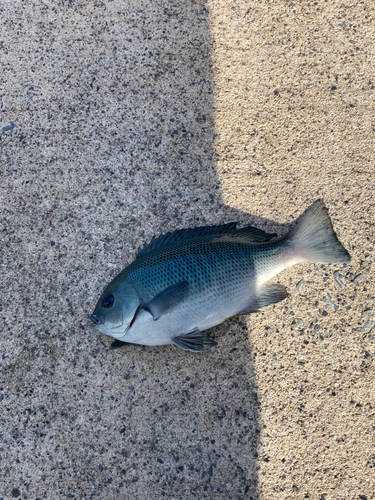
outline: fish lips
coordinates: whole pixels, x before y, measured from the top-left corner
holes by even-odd
[[[121,317],[121,321],[118,325],[110,327],[106,326],[106,320],[105,316],[101,313],[96,314],[94,313],[88,318],[90,319],[92,328],[93,328],[101,333],[111,336],[118,339],[125,335],[129,329],[130,325],[127,327],[125,332],[119,333],[117,330],[123,327],[122,314]]]
[[[89,319],[90,319],[94,328],[104,324],[104,322],[103,315],[99,313],[100,314],[92,314]]]

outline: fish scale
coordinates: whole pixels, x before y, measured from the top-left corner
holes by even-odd
[[[212,281],[214,277],[215,269],[224,267],[224,280],[228,272],[242,271],[244,272],[254,268],[254,262],[258,269],[262,270],[274,265],[283,249],[278,242],[268,245],[247,243],[211,241],[206,237],[201,239],[209,241],[188,243],[186,246],[175,244],[164,252],[145,255],[143,259],[139,258],[119,275],[118,280],[126,279],[135,283],[141,282],[145,293],[156,294],[164,288],[176,282],[180,279],[187,279],[193,284],[197,279],[202,283],[203,278]],[[150,268],[145,275],[145,268]]]
[[[225,225],[181,230],[161,236],[143,247],[137,254],[135,261],[125,268],[104,290],[91,317],[94,328],[123,342],[150,345],[174,344],[187,350],[198,351],[217,344],[208,338],[202,336],[201,332],[237,314],[247,314],[285,299],[288,295],[284,286],[268,282],[269,279],[288,267],[300,262],[345,262],[351,258],[338,240],[331,223],[327,209],[322,200],[318,200],[301,216],[296,225],[286,236],[275,240],[274,235],[250,226],[237,230],[235,222]]]

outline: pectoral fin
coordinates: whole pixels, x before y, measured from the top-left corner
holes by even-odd
[[[194,352],[198,352],[205,348],[215,347],[217,343],[207,337],[203,337],[199,329],[195,329],[187,333],[177,336],[172,339],[172,343],[181,348],[187,350]]]
[[[171,286],[167,288],[161,292],[148,302],[142,305],[143,309],[149,311],[152,315],[154,320],[156,320],[162,315],[169,312],[183,300],[186,296],[188,289],[188,282],[184,281]]]
[[[271,283],[265,283],[260,289],[257,294],[257,295],[251,298],[247,306],[238,314],[248,314],[252,313],[257,312],[262,308],[272,304],[275,304],[285,299],[289,295],[285,287],[282,285]]]

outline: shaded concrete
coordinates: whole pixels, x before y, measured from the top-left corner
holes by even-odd
[[[299,7],[287,2],[174,2],[159,1],[25,2],[1,4],[2,101],[0,115],[2,242],[0,433],[0,498],[266,498],[373,499],[375,450],[373,425],[374,363],[373,311],[375,298],[372,276],[374,226],[372,188],[373,182],[373,14],[370,4],[320,3]],[[86,320],[105,284],[133,258],[135,250],[153,235],[178,228],[237,220],[281,233],[317,197],[324,196],[341,241],[350,251],[353,261],[345,266],[297,266],[276,279],[290,288],[291,298],[252,317],[230,320],[212,331],[219,347],[196,355],[172,347],[108,349],[112,340],[93,331]]]
[[[234,216],[224,208],[214,169],[212,95],[210,64],[211,42],[205,6],[202,2],[171,5],[167,2],[60,3],[21,3],[2,7],[6,93],[3,97],[2,120],[12,120],[16,127],[2,134],[3,321],[2,350],[2,478],[0,490],[5,499],[19,492],[23,498],[201,498],[213,495],[228,498],[256,496],[256,460],[258,432],[258,406],[246,326],[234,320],[214,330],[221,347],[195,356],[175,348],[143,348],[129,345],[118,351],[107,350],[112,340],[93,331],[87,319],[104,285],[132,258],[136,249],[155,234],[176,228],[224,222]]]

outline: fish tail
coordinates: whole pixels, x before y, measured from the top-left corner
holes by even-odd
[[[340,243],[334,230],[326,207],[323,200],[319,199],[312,206],[307,209],[297,222],[296,226],[288,233],[285,239],[293,249],[293,253],[303,261],[307,262],[322,263],[332,263],[345,262],[350,260],[350,255]]]

